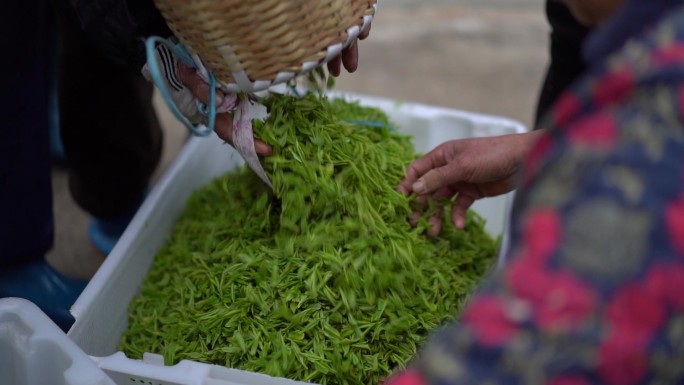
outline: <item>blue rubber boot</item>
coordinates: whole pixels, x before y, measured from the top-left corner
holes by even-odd
[[[51,23],[50,31],[52,32],[50,37],[48,55],[49,66],[48,87],[48,120],[49,126],[50,148],[53,160],[57,166],[67,167],[67,161],[63,144],[62,143],[60,132],[60,120],[57,85],[57,58],[60,47],[59,34],[59,29]]]
[[[91,219],[88,231],[91,242],[93,243],[99,252],[106,256],[111,252],[137,211],[137,209],[119,218],[106,220],[93,217]]]
[[[55,96],[51,96],[50,102],[49,119],[50,150],[53,160],[58,166],[65,167],[68,165],[63,145],[60,136],[59,113]]]
[[[47,262],[41,261],[25,265],[0,269],[0,297],[17,297],[26,299],[34,303],[47,315],[66,333],[75,321],[68,311],[86,286],[88,281],[66,277],[52,268]]]
[[[104,219],[93,216],[90,222],[88,231],[90,240],[99,252],[106,257],[110,253],[129,224],[137,212],[140,206],[149,192],[149,189],[146,189],[142,198],[138,204],[131,210],[117,218],[109,219]]]

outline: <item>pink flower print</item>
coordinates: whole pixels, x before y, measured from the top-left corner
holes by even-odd
[[[594,85],[594,98],[597,104],[604,105],[614,101],[619,101],[626,97],[634,88],[634,74],[628,68],[624,68],[608,74],[598,79]]]
[[[612,330],[608,338],[599,345],[598,364],[598,373],[605,383],[611,385],[629,385],[637,383],[642,379],[647,372],[648,364],[648,354],[643,345],[643,341],[633,335],[629,330],[622,328],[617,328]]]
[[[652,53],[652,59],[655,64],[660,66],[677,65],[681,65],[682,62],[684,62],[684,45],[679,42],[677,42]]]
[[[567,136],[571,146],[580,146],[589,147],[607,150],[613,147],[616,141],[618,133],[617,126],[613,116],[606,112],[605,113],[595,114],[579,121],[567,131]]]
[[[545,263],[557,248],[560,240],[562,228],[558,212],[552,209],[547,209],[544,208],[531,211],[525,217],[523,227],[523,234],[525,245],[526,257],[535,263]]]
[[[566,124],[581,110],[581,101],[576,94],[565,92],[559,98],[552,110],[552,121],[554,126],[561,126]]]
[[[516,326],[506,315],[504,300],[494,296],[488,295],[481,295],[474,298],[465,310],[462,318],[464,326],[470,329],[481,344],[487,347],[496,347],[504,344],[511,340],[518,330]]]
[[[665,221],[669,238],[675,250],[679,255],[680,257],[684,258],[684,195],[666,205],[665,212]]]
[[[415,370],[409,369],[398,374],[392,377],[383,383],[383,385],[422,385],[426,384],[422,376]]]
[[[650,271],[643,287],[633,283],[628,284],[619,289],[608,304],[606,311],[606,318],[607,324],[610,329],[608,337],[601,345],[599,349],[599,373],[604,381],[610,384],[623,384],[627,385],[639,382],[647,372],[648,360],[647,348],[655,332],[661,328],[666,319],[666,312],[660,297],[665,293],[667,288],[662,286],[673,278],[661,267],[656,270]]]
[[[529,185],[541,164],[552,148],[553,142],[549,134],[542,135],[542,136],[532,148],[530,152],[527,156],[523,171],[523,185]]]
[[[552,275],[552,285],[545,290],[542,303],[541,301],[534,310],[536,323],[543,329],[556,330],[576,330],[597,307],[597,296],[591,286],[586,284],[572,274],[568,271],[560,271]]]
[[[607,305],[606,310],[606,321],[615,332],[623,332],[621,339],[633,340],[639,349],[643,349],[650,340],[653,334],[665,323],[666,313],[663,303],[661,302],[647,290],[634,283],[629,283],[617,290],[613,297]]]
[[[506,272],[506,276],[509,286],[516,297],[529,301],[531,305],[537,307],[542,303],[546,294],[554,285],[554,278],[547,269],[540,265],[524,259],[519,259],[510,263]]]
[[[506,277],[511,290],[515,296],[530,303],[535,323],[545,329],[557,329],[573,330],[580,326],[585,320],[597,307],[597,295],[591,286],[587,285],[568,271],[561,271],[555,272],[547,269],[542,265],[536,264],[523,258],[511,262],[506,273]]]
[[[676,311],[684,311],[684,266],[680,264],[661,264],[652,267],[648,272],[644,280],[644,286],[647,293],[657,301],[663,303],[670,308]]]

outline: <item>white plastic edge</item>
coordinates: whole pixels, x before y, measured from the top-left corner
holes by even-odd
[[[63,373],[65,383],[72,385],[114,385],[115,383],[70,339],[64,333],[54,322],[33,303],[23,298],[0,298],[0,322],[8,313],[16,316],[32,330],[29,338],[29,349],[35,349],[40,346],[42,341],[48,341],[57,345],[60,350],[70,358],[71,364]],[[29,351],[26,358],[35,360],[41,356],[39,352]],[[40,362],[33,362],[33,368],[38,369],[40,366]],[[0,327],[12,327],[11,323],[7,324],[0,323]]]
[[[164,366],[162,356],[156,354],[146,353],[142,360],[133,360],[126,357],[124,353],[118,352],[106,357],[91,357],[103,371],[118,384],[136,383],[149,384],[147,383],[170,385],[305,385],[305,383],[278,377],[274,377],[262,374],[192,361],[183,360],[173,366]]]
[[[529,130],[521,123],[515,120],[508,118],[488,115],[467,111],[444,107],[429,105],[417,102],[404,101],[400,101],[383,97],[373,96],[341,91],[334,90],[326,92],[329,97],[338,97],[350,101],[361,100],[367,105],[369,104],[384,109],[388,109],[399,104],[408,110],[418,115],[428,117],[449,116],[453,116],[471,120],[479,125],[486,126],[503,126],[512,128],[515,133],[524,133]]]

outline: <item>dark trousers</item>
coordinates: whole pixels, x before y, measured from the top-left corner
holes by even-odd
[[[70,172],[70,189],[77,203],[92,215],[105,219],[118,217],[134,210],[143,197],[151,176],[160,160],[162,141],[161,130],[151,104],[152,87],[137,74],[111,64],[88,43],[73,20],[60,14],[58,25],[61,39],[61,48],[58,61],[59,99],[62,139]],[[51,155],[49,149],[48,110],[49,77],[51,65],[49,61],[51,11],[46,0],[10,0],[0,13],[0,49],[4,56],[0,66],[0,266],[39,261],[52,246],[54,234],[51,180]]]
[[[0,264],[10,264],[28,262],[43,258],[43,254],[52,246],[54,229],[53,224],[50,160],[47,112],[48,90],[48,70],[47,49],[48,33],[47,4],[40,0],[11,0],[4,4],[0,17],[0,50],[4,58],[0,61]]]
[[[57,7],[61,39],[61,53],[58,64],[61,134],[70,172],[69,184],[72,195],[79,205],[94,216],[104,219],[115,219],[136,208],[143,198],[151,176],[159,163],[162,147],[162,132],[151,102],[154,87],[139,74],[118,66],[103,56],[88,40],[75,21]]]

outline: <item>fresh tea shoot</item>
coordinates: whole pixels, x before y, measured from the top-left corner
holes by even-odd
[[[255,135],[273,145],[273,155],[263,159],[263,166],[274,186],[273,192],[250,170],[245,168],[221,177],[192,194],[167,243],[158,254],[138,296],[131,302],[129,326],[121,341],[121,348],[129,357],[140,358],[145,351],[163,354],[168,365],[187,359],[320,384],[376,384],[411,359],[429,334],[456,316],[465,299],[493,263],[498,244],[485,233],[482,219],[471,212],[466,230],[457,232],[447,219],[439,237],[431,238],[426,235],[427,220],[416,227],[410,226],[411,199],[395,191],[406,167],[416,156],[409,137],[396,133],[383,111],[311,94],[301,97],[273,95],[263,101],[271,113],[267,121],[255,123]]]

